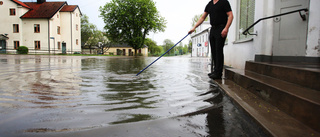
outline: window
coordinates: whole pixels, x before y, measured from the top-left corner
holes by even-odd
[[[61,42],[57,42],[59,43],[57,44],[59,51],[61,48]]]
[[[79,43],[79,40],[77,38],[76,40],[76,45],[80,44]]]
[[[57,26],[57,34],[60,34],[60,26]]]
[[[20,45],[19,41],[14,41],[14,49],[18,49]]]
[[[35,24],[34,27],[34,32],[36,33],[40,33],[40,24]]]
[[[77,23],[76,25],[76,29],[78,32],[78,27],[79,27]]]
[[[240,40],[246,39],[248,38],[252,38],[252,36],[250,35],[244,35],[241,33],[251,25],[254,23],[255,5],[255,0],[240,0],[240,8],[239,23],[239,27],[237,39]],[[253,33],[254,29],[253,28],[249,30],[249,33]]]
[[[15,9],[10,9],[10,14],[11,16],[15,16],[16,14],[16,13]]]
[[[19,33],[19,24],[13,24],[13,33]]]
[[[40,41],[35,41],[35,48],[36,50],[40,50]]]

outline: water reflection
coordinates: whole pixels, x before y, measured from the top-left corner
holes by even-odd
[[[110,127],[118,125],[124,125],[127,123],[146,121],[154,121],[160,119],[167,119],[164,121],[173,121],[177,119],[179,121],[173,123],[184,123],[176,127],[190,130],[195,135],[224,135],[231,131],[237,131],[237,136],[241,128],[236,130],[227,127],[236,123],[228,123],[228,118],[233,115],[234,111],[227,98],[221,94],[220,90],[214,85],[207,76],[209,68],[208,63],[208,59],[204,58],[174,57],[162,58],[137,77],[135,76],[138,72],[157,58],[113,57],[83,57],[61,56],[31,56],[33,55],[20,56],[0,55],[0,135],[11,135],[15,133],[34,132],[38,133],[74,131],[93,129],[100,127]],[[178,117],[186,114],[190,115],[183,117]]]

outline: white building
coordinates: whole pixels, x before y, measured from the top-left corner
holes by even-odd
[[[5,53],[15,53],[18,46],[27,46],[29,49],[29,53],[41,54],[42,53],[48,53],[52,54],[57,53],[66,53],[81,52],[81,11],[77,5],[68,5],[67,2],[46,2],[46,0],[37,0],[37,2],[22,2],[18,0],[0,0],[0,14],[1,12],[0,21],[0,50]]]
[[[210,44],[209,40],[209,36],[210,28],[211,26],[209,21],[204,21],[201,25],[196,28],[195,33],[193,33],[191,34],[192,46],[192,52],[191,56],[194,57],[207,57],[211,55]]]
[[[311,60],[319,62],[320,50],[320,15],[319,17],[320,9],[320,0],[288,0],[284,1],[280,0],[229,0],[234,14],[234,20],[229,30],[228,41],[224,48],[225,65],[240,69],[244,69],[246,61],[250,60],[261,61],[302,61]],[[255,22],[260,19],[297,10],[301,9],[308,9],[308,11],[294,12],[294,13],[260,21],[249,32],[256,35],[243,35],[242,32]],[[198,43],[202,43],[202,41],[196,41],[192,37],[193,45],[197,45]],[[299,15],[305,16],[305,20]],[[194,56],[198,54],[191,54]]]

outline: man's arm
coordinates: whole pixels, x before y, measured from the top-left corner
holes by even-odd
[[[208,15],[207,11],[206,13],[205,11],[195,25],[188,33],[189,34],[193,33],[198,26],[202,24]]]
[[[229,27],[231,26],[233,19],[234,18],[233,15],[232,11],[230,11],[226,13],[228,17],[228,19],[227,23],[225,27],[221,33],[221,35],[223,38],[227,36],[228,34]]]

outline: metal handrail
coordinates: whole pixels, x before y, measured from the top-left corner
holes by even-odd
[[[250,35],[256,35],[257,37],[257,34],[250,34],[249,31],[251,28],[261,21],[264,20],[277,17],[285,15],[290,14],[297,12],[299,12],[300,16],[304,22],[306,20],[306,16],[301,14],[301,11],[303,11],[307,12],[309,10],[306,8],[302,9],[301,9],[289,12],[284,13],[271,16],[263,18],[260,19],[247,28],[242,34],[245,35],[249,34]]]

